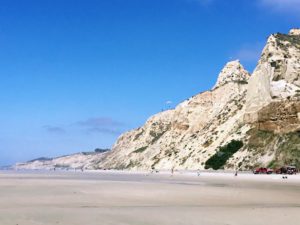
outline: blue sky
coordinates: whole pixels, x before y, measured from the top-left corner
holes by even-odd
[[[300,26],[300,5],[299,0],[117,0],[0,0],[0,166],[41,156],[53,156],[110,147],[121,132],[141,126],[149,116],[168,107],[173,107],[180,102],[202,91],[210,89],[216,81],[219,72],[227,61],[238,58],[249,71],[253,70],[269,34],[277,32],[287,33],[290,28]],[[168,100],[173,104],[167,105]]]

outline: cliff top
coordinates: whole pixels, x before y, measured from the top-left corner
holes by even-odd
[[[213,89],[215,89],[226,84],[230,82],[244,83],[248,83],[247,82],[250,76],[249,72],[244,69],[239,60],[234,60],[236,61],[231,61],[226,64],[222,70],[218,77],[218,79]]]

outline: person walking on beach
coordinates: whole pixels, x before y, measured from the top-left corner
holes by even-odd
[[[151,173],[152,175],[155,171],[155,168],[153,167],[151,167]]]
[[[235,175],[236,178],[238,175],[238,170],[236,170]]]
[[[200,174],[200,169],[198,169],[197,171],[197,175],[199,178]]]
[[[172,167],[171,172],[171,177],[173,177],[174,173],[174,167]]]

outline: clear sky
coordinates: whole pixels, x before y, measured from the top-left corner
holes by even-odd
[[[169,107],[173,107],[180,102],[202,91],[210,89],[216,81],[219,72],[227,61],[234,59],[240,59],[245,68],[252,72],[268,35],[277,32],[287,33],[290,28],[300,26],[300,0],[294,0],[66,0],[0,0],[0,162],[0,166],[43,156],[53,156],[110,147],[121,132],[141,126],[149,116]],[[167,105],[168,100],[173,103]]]

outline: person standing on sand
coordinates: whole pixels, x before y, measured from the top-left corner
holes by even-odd
[[[236,170],[235,175],[236,178],[238,175],[238,170]]]
[[[155,168],[153,167],[151,167],[151,174],[153,174],[155,170]]]
[[[198,169],[197,171],[197,175],[199,178],[200,174],[200,169]]]
[[[173,177],[174,173],[174,167],[172,167],[171,172],[171,177]]]

